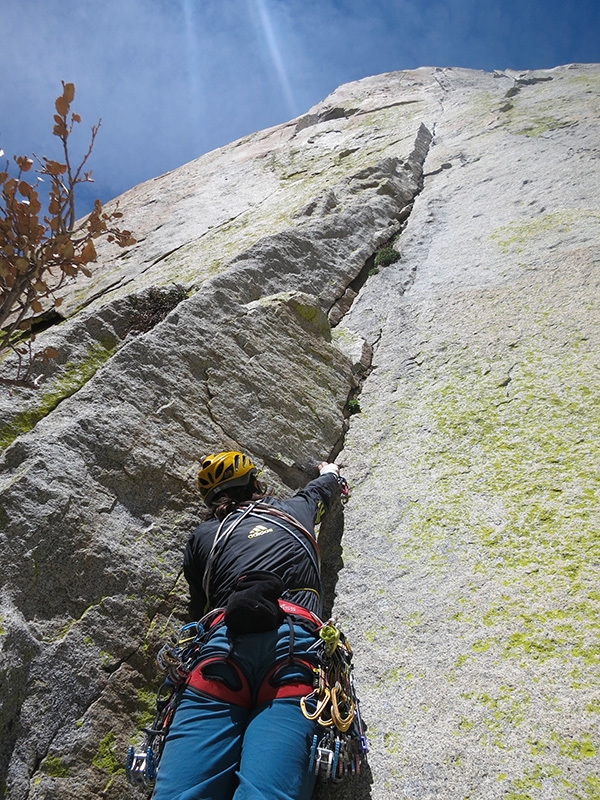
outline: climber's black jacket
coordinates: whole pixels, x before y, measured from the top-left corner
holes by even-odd
[[[202,586],[207,562],[221,521],[211,518],[198,526],[188,541],[184,558],[184,573],[190,588],[190,610],[194,619],[199,619],[210,609],[225,606],[238,577],[249,570],[265,570],[276,573],[283,581],[285,589],[284,597],[320,616],[322,612],[321,583],[316,567],[319,557],[316,548],[307,537],[285,521],[280,521],[288,530],[280,526],[276,517],[266,516],[261,519],[252,512],[242,520],[233,530],[222,548],[217,548],[211,570],[208,602]],[[328,509],[333,499],[339,495],[339,487],[335,474],[325,473],[309,483],[290,499],[282,500],[267,497],[261,502],[282,510],[294,518],[313,535],[315,522],[321,511]],[[227,518],[224,529],[244,513],[247,503]]]

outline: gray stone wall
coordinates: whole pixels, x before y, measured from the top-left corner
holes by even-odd
[[[193,484],[200,457],[208,451],[239,447],[265,465],[264,479],[284,495],[314,475],[316,459],[337,456],[353,488],[345,513],[336,512],[322,532],[328,607],[338,616],[356,652],[356,677],[371,745],[370,768],[352,784],[317,787],[318,798],[595,798],[600,790],[598,661],[598,414],[599,66],[574,65],[533,73],[427,69],[384,75],[348,84],[297,120],[237,142],[128,192],[118,203],[139,242],[124,255],[105,246],[91,280],[74,284],[64,302],[65,318],[39,335],[38,342],[58,349],[58,359],[39,366],[38,389],[14,385],[14,359],[0,362],[0,531],[3,579],[0,600],[0,775],[10,800],[88,797],[135,798],[124,779],[124,753],[148,711],[158,679],[152,659],[163,639],[187,617],[181,551],[202,510]],[[399,260],[376,267],[376,255],[385,244],[398,250]]]

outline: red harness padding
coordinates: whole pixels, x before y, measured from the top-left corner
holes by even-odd
[[[216,656],[205,660],[196,666],[189,674],[186,685],[199,693],[249,710],[266,702],[281,698],[306,696],[313,691],[313,663],[299,658],[286,658],[278,662],[263,679],[254,698],[248,682],[241,668],[230,658]],[[290,667],[295,672],[305,673],[300,677],[296,674],[291,680],[286,680],[284,673]],[[223,671],[227,673],[226,677],[218,673]]]
[[[252,692],[247,679],[240,667],[230,658],[224,658],[216,656],[207,659],[198,664],[188,675],[186,685],[200,693],[227,703],[240,706],[248,710],[253,707]]]
[[[322,620],[315,614],[303,607],[279,598],[278,603],[284,614],[289,615],[305,619],[313,624],[316,628],[320,628],[323,624]]]
[[[276,699],[290,697],[302,697],[310,694],[313,690],[314,665],[308,661],[295,657],[285,659],[277,663],[269,672],[260,685],[256,697],[256,706]],[[280,680],[279,676],[287,667],[299,667],[301,672],[306,674],[302,677],[297,677],[287,682],[284,675]]]

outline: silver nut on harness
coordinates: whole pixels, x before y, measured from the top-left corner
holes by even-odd
[[[317,776],[323,779],[330,779],[332,772],[334,758],[334,754],[330,749],[318,747],[316,753],[314,771]]]
[[[130,746],[128,750],[126,769],[127,781],[134,786],[140,786],[148,788],[153,786],[156,778],[156,768],[154,754],[152,748],[148,747],[145,751],[135,751],[134,747]]]

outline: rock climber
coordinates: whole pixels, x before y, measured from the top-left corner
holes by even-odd
[[[216,615],[197,665],[189,675],[165,743],[155,785],[153,800],[310,800],[316,776],[308,771],[310,747],[316,724],[302,713],[299,700],[312,692],[314,658],[309,648],[315,643],[315,631],[322,612],[322,593],[319,556],[314,527],[340,493],[338,465],[324,462],[319,465],[320,475],[286,501],[272,498],[258,480],[256,466],[245,454],[233,451],[207,456],[201,463],[197,481],[209,514],[189,538],[184,557],[184,573],[190,588],[190,610],[195,620],[218,608],[225,612]]]

